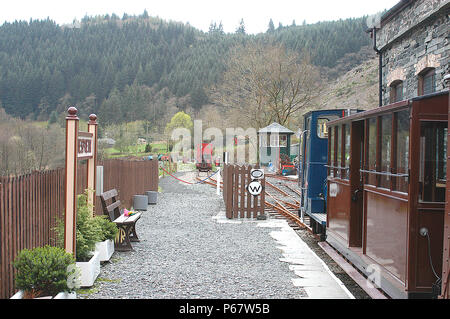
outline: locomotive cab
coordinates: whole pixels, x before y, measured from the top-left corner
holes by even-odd
[[[335,110],[327,110],[313,111],[305,114],[303,130],[300,135],[301,140],[299,144],[299,157],[298,178],[302,193],[299,215],[304,222],[307,214],[310,225],[314,232],[322,235],[324,241],[326,222],[326,205],[327,183],[327,168],[326,170],[328,151],[328,130],[327,126],[328,122],[332,121],[359,111],[356,110],[333,109]]]

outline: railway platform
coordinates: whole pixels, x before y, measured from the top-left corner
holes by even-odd
[[[141,241],[133,246],[134,252],[115,252],[112,261],[102,266],[100,276],[93,288],[83,294],[79,294],[78,298],[157,298],[256,299],[300,299],[304,298],[321,299],[348,299],[354,297],[326,265],[291,228],[286,220],[273,218],[262,220],[241,219],[233,220],[226,219],[222,199],[211,186],[203,184],[188,185],[169,177],[159,180],[162,191],[158,198],[158,204],[150,206],[142,215],[140,225],[137,226]],[[195,181],[196,176],[194,172],[175,174],[181,179]]]

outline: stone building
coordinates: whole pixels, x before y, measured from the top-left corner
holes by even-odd
[[[423,95],[446,90],[446,87],[443,80],[444,76],[450,72],[449,65],[449,24],[450,0],[403,0],[381,16],[381,20],[375,31],[376,37],[373,48],[381,53],[381,80],[382,100],[380,101],[383,105]]]

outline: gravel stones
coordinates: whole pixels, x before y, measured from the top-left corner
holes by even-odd
[[[237,298],[304,298],[306,294],[302,288],[293,286],[291,279],[296,277],[287,263],[280,262],[281,253],[269,233],[274,229],[257,227],[257,223],[265,221],[245,220],[241,223],[220,223],[213,217],[224,211],[223,199],[215,193],[215,189],[208,185],[190,185],[182,183],[170,177],[160,179],[160,185],[163,191],[159,196],[157,205],[149,206],[135,227],[141,241],[133,244],[134,252],[115,252],[111,262],[104,264],[101,269],[100,280],[91,294],[79,294],[79,298],[210,298],[214,299]]]

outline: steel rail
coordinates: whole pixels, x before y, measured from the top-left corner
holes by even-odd
[[[293,192],[300,196],[302,196],[300,192],[297,190],[292,188],[288,185],[282,185],[284,186],[291,190]]]
[[[274,185],[266,180],[265,183],[282,194],[285,196],[289,197],[290,195]]]

